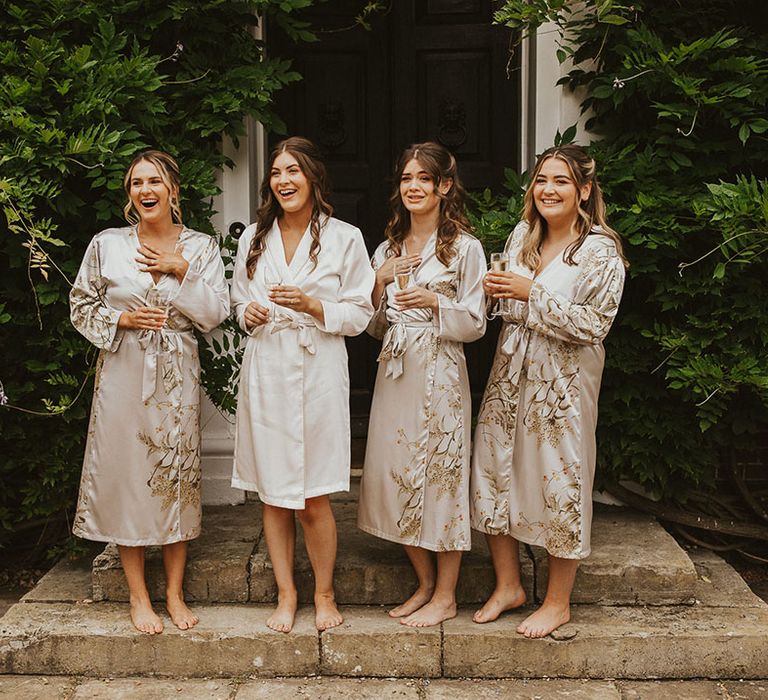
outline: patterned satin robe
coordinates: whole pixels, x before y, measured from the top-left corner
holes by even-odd
[[[576,265],[568,265],[560,254],[535,277],[528,302],[510,300],[492,368],[479,413],[472,459],[471,501],[472,527],[485,533],[510,535],[522,542],[545,547],[552,556],[577,560],[589,556],[592,512],[591,496],[595,470],[597,405],[604,360],[603,342],[617,312],[625,278],[625,268],[612,240],[595,229],[575,256]],[[533,273],[516,262],[528,224],[520,222],[506,243],[512,271],[530,278]]]
[[[476,238],[463,233],[454,245],[457,253],[446,268],[436,257],[434,233],[422,251],[422,263],[414,272],[415,283],[438,294],[440,309],[436,317],[430,309],[398,310],[394,301],[395,283],[389,284],[368,333],[384,338],[374,392],[361,487],[358,527],[380,538],[437,551],[469,550],[471,545],[468,496],[471,425],[471,398],[463,345],[481,337],[486,329],[482,280],[487,268],[482,247]],[[374,254],[373,265],[377,270],[386,259],[388,243],[384,241]]]
[[[229,315],[228,290],[216,241],[209,235],[184,228],[177,241],[190,266],[181,284],[172,275],[163,274],[155,285],[150,273],[140,271],[141,264],[135,261],[139,244],[135,228],[113,228],[98,233],[89,244],[70,296],[71,320],[76,329],[101,351],[97,360],[95,386],[73,534],[84,538],[130,546],[158,545],[193,539],[199,535],[201,518],[200,483],[200,372],[197,343],[192,327],[208,333]],[[117,329],[120,313],[144,306],[164,306],[169,314],[165,327],[159,331]]]

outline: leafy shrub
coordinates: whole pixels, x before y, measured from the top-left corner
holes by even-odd
[[[122,178],[128,162],[139,150],[150,146],[165,149],[178,157],[182,172],[182,204],[187,225],[209,233],[217,171],[229,165],[220,150],[221,134],[240,137],[247,114],[271,128],[282,127],[271,107],[274,92],[299,77],[284,59],[263,57],[263,45],[251,33],[258,19],[268,14],[296,39],[312,39],[304,24],[293,18],[293,11],[310,4],[311,0],[174,0],[169,3],[129,0],[119,3],[96,0],[36,0],[31,2],[3,3],[0,14],[0,201],[4,217],[0,217],[0,263],[4,276],[4,293],[0,307],[1,355],[0,376],[9,404],[0,410],[3,447],[0,456],[0,545],[7,543],[13,530],[19,534],[16,543],[58,539],[65,530],[76,491],[80,469],[95,352],[71,327],[68,318],[68,280],[73,280],[89,237],[104,227],[122,224]],[[220,393],[228,369],[209,362],[205,374],[213,394]]]
[[[582,107],[592,113],[587,126],[601,139],[591,146],[609,207],[609,221],[624,236],[632,265],[619,318],[607,342],[607,363],[600,409],[599,456],[604,478],[630,477],[666,495],[683,499],[690,484],[712,484],[719,463],[757,445],[768,424],[768,318],[762,309],[768,290],[765,252],[768,248],[768,150],[766,28],[755,24],[762,2],[715,0],[687,3],[639,0],[630,6],[604,0],[574,3],[563,0],[508,0],[498,11],[495,19],[526,34],[547,20],[557,22],[562,34],[558,59],[573,58],[575,66],[562,82],[573,88],[586,87],[588,96]]]

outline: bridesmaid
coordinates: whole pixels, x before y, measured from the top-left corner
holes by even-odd
[[[543,637],[570,619],[570,597],[579,561],[589,555],[592,512],[591,496],[595,466],[597,405],[604,360],[603,342],[617,313],[627,266],[619,236],[606,223],[603,197],[595,174],[595,162],[581,147],[569,145],[547,149],[539,158],[525,196],[524,216],[506,243],[510,270],[487,274],[483,288],[491,298],[505,300],[504,323],[478,420],[472,463],[472,527],[486,534],[496,574],[496,590],[473,618],[478,624],[496,619],[502,612],[525,604],[519,573],[519,542],[546,547],[549,557],[549,579],[544,604],[517,627],[517,632],[528,637]]]
[[[459,180],[455,158],[437,143],[420,143],[405,149],[397,165],[386,238],[372,257],[377,276],[372,301],[377,310],[368,332],[383,340],[371,411],[358,521],[359,528],[381,538],[403,544],[416,573],[419,587],[409,599],[388,613],[406,625],[420,627],[435,625],[456,615],[455,593],[462,552],[470,549],[468,480],[470,455],[471,401],[463,344],[481,338],[485,329],[483,278],[486,268],[481,243],[467,232],[471,229],[463,210],[464,191]]]
[[[188,541],[199,536],[201,519],[200,480],[200,369],[194,327],[206,333],[220,324],[229,313],[228,290],[216,241],[210,236],[184,227],[179,203],[180,171],[171,155],[150,149],[137,156],[129,166],[123,185],[128,199],[124,212],[132,227],[106,229],[92,238],[70,295],[71,319],[75,328],[100,350],[78,504],[72,532],[90,540],[116,542],[129,589],[131,618],[137,630],[149,634],[161,633],[164,623],[153,610],[144,578],[145,545],[162,545],[166,579],[166,608],[174,624],[182,630],[194,626],[199,620],[185,605],[182,586]]]
[[[303,528],[305,542],[315,579],[315,625],[320,631],[339,625],[343,620],[334,600],[333,577],[336,553],[336,525],[329,499],[331,493],[349,490],[350,456],[349,381],[344,337],[363,332],[373,313],[370,298],[374,277],[360,230],[331,216],[326,172],[316,145],[304,138],[294,136],[279,143],[272,152],[261,190],[261,204],[257,219],[241,236],[233,275],[232,300],[240,326],[248,335],[239,384],[233,487],[257,492],[263,504],[264,533],[278,589],[278,606],[266,623],[273,631],[290,632],[298,603],[293,569],[296,514]]]

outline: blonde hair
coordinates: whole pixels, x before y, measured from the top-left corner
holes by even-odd
[[[294,157],[310,186],[312,202],[312,210],[310,222],[310,234],[312,239],[309,256],[313,263],[313,269],[316,267],[321,246],[320,235],[324,217],[331,217],[334,209],[329,202],[330,187],[328,175],[319,148],[311,141],[303,137],[289,137],[278,143],[271,153],[260,189],[261,204],[257,212],[257,227],[251,243],[246,262],[247,277],[252,280],[258,260],[265,248],[265,239],[275,221],[282,213],[282,208],[271,190],[271,171],[277,157],[283,153],[288,153]]]
[[[577,220],[575,226],[578,235],[575,241],[567,246],[563,253],[563,258],[568,265],[575,265],[575,256],[590,233],[604,235],[613,241],[625,267],[630,266],[623,253],[623,248],[619,234],[607,224],[605,216],[605,205],[601,189],[597,180],[595,160],[589,156],[585,149],[574,144],[569,144],[550,148],[543,152],[538,158],[528,187],[524,197],[523,219],[529,224],[518,258],[518,262],[534,272],[538,269],[540,262],[540,249],[547,235],[547,223],[537,208],[534,198],[534,190],[537,178],[546,161],[552,158],[556,158],[564,162],[569,169],[579,196]],[[587,184],[591,184],[590,194],[585,201],[580,199],[581,190]]]
[[[390,217],[385,230],[385,236],[389,242],[388,255],[399,256],[402,250],[402,244],[410,229],[410,213],[403,203],[400,188],[401,177],[410,160],[416,160],[419,164],[430,176],[434,184],[436,195],[440,200],[436,247],[436,256],[443,265],[448,266],[455,254],[454,244],[462,232],[472,233],[472,227],[466,216],[464,208],[465,191],[459,179],[456,160],[450,151],[441,145],[433,142],[414,144],[405,149],[397,162],[394,174],[393,189],[390,198]],[[444,195],[439,189],[440,183],[451,181],[451,186]]]
[[[128,198],[123,210],[124,216],[128,223],[135,226],[140,222],[140,216],[133,205],[130,195],[132,173],[137,164],[143,161],[149,162],[155,166],[163,183],[169,189],[172,221],[177,224],[183,224],[181,208],[178,199],[181,184],[179,167],[175,159],[167,153],[157,150],[147,150],[138,154],[131,162],[124,178],[124,189]]]

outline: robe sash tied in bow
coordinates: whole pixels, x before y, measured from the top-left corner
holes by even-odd
[[[142,400],[146,401],[154,395],[157,387],[157,378],[160,361],[173,363],[181,377],[182,369],[181,353],[182,349],[180,333],[192,331],[170,330],[166,328],[158,330],[145,330],[140,333],[138,339],[139,345],[144,351],[143,373],[142,380]]]
[[[386,362],[385,377],[396,379],[403,374],[403,359],[407,346],[407,327],[423,328],[434,327],[434,323],[430,321],[400,321],[390,325],[383,338],[382,349],[377,359],[378,362]]]
[[[310,354],[315,355],[315,347],[313,337],[313,330],[316,326],[313,322],[294,316],[280,315],[275,318],[271,324],[270,334],[274,334],[287,329],[298,330],[298,344]]]
[[[529,330],[523,325],[516,324],[511,327],[509,335],[501,347],[502,352],[509,357],[508,376],[513,385],[519,384],[524,363],[526,353],[530,336]]]

